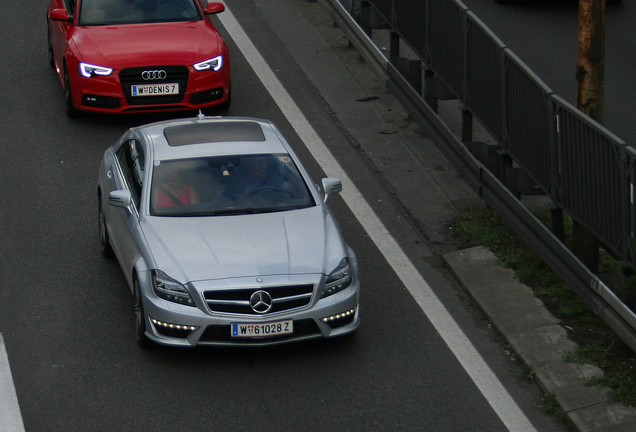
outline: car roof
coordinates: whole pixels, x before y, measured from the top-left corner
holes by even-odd
[[[164,121],[141,126],[136,130],[146,135],[153,148],[154,160],[165,160],[218,155],[261,154],[272,153],[289,153],[290,149],[274,124],[267,120],[239,117],[206,117],[200,116],[196,118]]]

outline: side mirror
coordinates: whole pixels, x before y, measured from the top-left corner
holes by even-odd
[[[210,2],[205,9],[205,13],[208,14],[216,14],[224,11],[226,6],[222,3],[218,2]]]
[[[342,184],[339,178],[322,178],[322,186],[324,193],[324,203],[326,203],[331,195],[342,191]]]
[[[53,9],[50,14],[50,18],[53,20],[58,21],[64,21],[71,22],[73,18],[69,15],[66,9]]]
[[[130,207],[132,200],[130,191],[124,190],[116,190],[110,192],[108,202],[111,205],[124,208],[128,210]]]

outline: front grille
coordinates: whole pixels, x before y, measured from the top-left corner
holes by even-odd
[[[261,337],[253,339],[249,338],[231,338],[231,325],[210,325],[205,330],[199,341],[202,342],[229,342],[250,344],[254,342],[254,340],[261,341],[266,338]],[[290,335],[278,336],[273,336],[278,339],[284,339],[297,338],[305,336],[317,335],[321,334],[319,327],[313,319],[305,319],[294,321],[294,333]]]
[[[123,91],[129,104],[134,105],[161,104],[177,103],[182,101],[184,96],[188,80],[189,72],[185,66],[154,66],[152,67],[144,67],[128,68],[120,70],[119,77]],[[179,83],[179,94],[175,95],[149,96],[139,96],[135,97],[131,96],[131,85],[159,84],[163,83]],[[141,77],[144,71],[166,71],[166,77],[161,79],[149,80],[145,80]]]
[[[272,298],[272,306],[268,313],[280,312],[303,307],[309,305],[313,291],[313,284],[298,285],[261,288],[254,288],[227,290],[209,291],[204,292],[204,298],[209,310],[213,312],[256,315],[250,306],[250,297],[257,291],[266,291]]]

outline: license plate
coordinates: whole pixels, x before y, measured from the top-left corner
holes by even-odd
[[[172,95],[179,94],[179,83],[163,83],[162,84],[146,85],[131,85],[131,96],[153,96]]]
[[[293,320],[288,320],[265,323],[231,323],[231,333],[232,337],[237,338],[245,337],[252,338],[256,337],[273,336],[293,334]]]

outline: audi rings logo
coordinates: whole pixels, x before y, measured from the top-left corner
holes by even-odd
[[[143,80],[159,80],[164,79],[168,76],[165,70],[146,70],[141,73],[141,76]]]
[[[253,311],[260,314],[263,314],[269,311],[273,305],[273,301],[271,296],[267,291],[260,290],[253,293],[250,298],[250,305]]]

